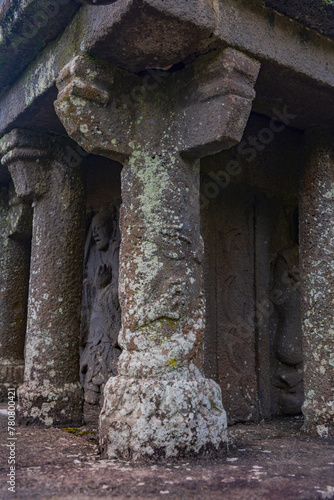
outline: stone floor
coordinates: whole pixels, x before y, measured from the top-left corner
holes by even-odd
[[[53,428],[47,429],[27,427],[18,427],[16,433],[16,493],[9,492],[7,483],[9,468],[7,462],[9,453],[6,410],[0,408],[0,497],[5,500],[13,498],[26,499],[57,499],[70,500],[135,498],[140,499],[172,498],[177,499],[229,499],[248,500],[329,499],[334,498],[334,442],[305,436],[300,430],[302,422],[300,418],[253,425],[239,425],[229,428],[229,451],[221,458],[170,462],[163,464],[132,464],[126,461],[106,460],[100,458],[95,441],[96,435],[82,429],[71,432]]]

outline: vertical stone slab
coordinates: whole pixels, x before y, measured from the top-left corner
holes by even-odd
[[[9,167],[17,194],[32,200],[34,207],[27,331],[26,335],[24,384],[18,391],[19,402],[18,409],[20,421],[28,423],[34,422],[48,424],[81,423],[82,413],[82,389],[79,379],[79,325],[80,315],[83,259],[85,199],[80,169],[81,158],[71,147],[67,141],[28,131],[14,130],[5,136],[1,142],[1,148],[4,155],[2,162]]]
[[[302,409],[305,417],[305,430],[316,432],[322,437],[333,436],[334,422],[334,262],[334,130],[319,129],[308,130],[305,136],[300,197],[300,249],[302,292],[302,313],[305,399]]]
[[[119,359],[118,376],[110,378],[105,387],[103,408],[100,417],[100,444],[103,452],[110,457],[126,457],[130,458],[183,456],[225,446],[227,440],[226,419],[219,386],[202,375],[202,347],[205,324],[205,306],[202,269],[203,245],[200,233],[199,158],[229,147],[239,141],[251,108],[259,65],[237,51],[227,50],[207,56],[183,71],[164,75],[148,92],[143,80],[115,68],[80,57],[74,59],[61,73],[58,80],[59,95],[55,105],[56,111],[69,134],[86,149],[122,162],[122,204],[120,220],[122,235],[120,255],[120,298],[122,321],[119,343],[123,351]],[[141,98],[131,101],[131,97],[141,94]]]
[[[30,244],[29,237],[31,230],[31,210],[29,204],[21,203],[16,197],[12,187],[2,186],[0,193],[0,400],[7,400],[7,387],[16,387],[23,382],[24,360],[24,347],[26,327],[29,278],[30,252]]]
[[[256,421],[258,417],[257,398],[255,319],[255,310],[254,289],[255,285],[254,266],[254,192],[246,186],[230,185],[228,189],[222,191],[216,199],[217,221],[217,258],[216,271],[218,276],[216,292],[217,300],[220,305],[217,312],[217,335],[219,340],[217,351],[219,357],[218,372],[218,378],[220,387],[224,388],[223,402],[229,417],[230,424],[242,421]]]

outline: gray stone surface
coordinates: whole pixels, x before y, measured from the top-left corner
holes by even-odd
[[[334,240],[333,235],[334,201],[334,148],[333,143],[334,133],[333,129],[326,129],[316,128],[307,132],[305,138],[302,165],[302,178],[300,194],[300,234],[302,297],[302,315],[303,335],[305,400],[303,406],[303,411],[305,418],[305,428],[311,432],[316,432],[322,437],[333,436],[334,428],[334,320],[333,311],[334,289],[334,269],[333,264]]]
[[[84,53],[119,64],[132,72],[184,63],[201,53],[228,45],[245,51],[263,62],[264,66],[258,87],[259,101],[255,103],[259,112],[269,114],[276,105],[285,105],[297,116],[295,126],[302,128],[317,122],[320,113],[324,121],[331,121],[333,116],[333,102],[331,95],[333,88],[333,41],[309,31],[306,37],[299,24],[265,7],[259,2],[236,2],[232,0],[217,3],[216,9],[212,9],[212,3],[194,0],[190,3],[177,0],[167,2],[151,0],[144,3],[143,9],[138,9],[137,3],[129,0],[121,0],[111,5],[102,6],[83,6],[60,38],[41,52],[32,65],[2,98],[0,102],[0,134],[10,130],[12,126],[29,127],[33,122],[36,127],[63,133],[63,129],[52,112],[52,104],[55,97],[54,85],[60,71],[73,57]]]
[[[8,387],[16,387],[23,381],[24,359],[24,349],[27,315],[27,307],[29,280],[30,250],[30,241],[32,213],[29,204],[20,202],[15,195],[13,187],[1,186],[0,203],[0,400],[6,399]]]
[[[24,383],[18,391],[19,403],[19,415],[22,422],[35,422],[49,425],[70,422],[82,422],[82,390],[79,379],[79,354],[78,350],[83,258],[85,200],[80,167],[82,158],[75,150],[71,141],[54,138],[39,133],[23,130],[14,130],[1,140],[2,163],[8,166],[12,176],[17,194],[33,201],[34,210],[28,309],[28,317],[25,350],[25,368]]]
[[[86,404],[101,406],[103,402],[103,393],[105,385],[110,376],[117,376],[117,362],[121,352],[118,342],[118,337],[121,326],[121,312],[118,294],[119,257],[120,243],[121,239],[119,225],[119,205],[106,205],[93,215],[86,239],[84,263],[83,297],[80,332],[80,344],[81,348],[80,365],[81,380],[84,387],[84,396]]]
[[[220,457],[199,461],[192,458],[175,462],[170,460],[165,463],[131,464],[125,461],[105,460],[98,455],[96,445],[82,438],[95,436],[88,433],[82,437],[53,428],[47,430],[21,427],[17,429],[17,443],[16,494],[8,492],[5,480],[7,469],[7,446],[0,446],[1,499],[8,500],[12,498],[47,500],[52,498],[58,500],[119,499],[155,499],[168,497],[183,500],[197,499],[254,500],[282,500],[330,500],[334,494],[333,471],[333,441],[322,441],[316,438],[307,438],[300,430],[301,420],[254,425],[229,427],[229,451]],[[5,443],[8,431],[0,428],[0,442]],[[85,430],[78,428],[77,433]]]
[[[122,312],[122,328],[118,342],[123,350],[119,360],[117,377],[110,378],[105,389],[105,398],[100,420],[102,451],[110,457],[118,456],[138,458],[158,454],[174,456],[201,452],[211,446],[218,448],[226,442],[226,416],[222,406],[219,386],[202,376],[202,349],[205,315],[202,272],[203,246],[200,234],[199,213],[199,164],[196,158],[227,148],[239,141],[249,115],[259,64],[242,54],[228,49],[200,59],[179,74],[172,75],[155,88],[146,89],[144,80],[129,76],[112,66],[77,57],[61,72],[58,81],[59,93],[55,108],[69,134],[87,150],[123,162],[121,223],[122,239],[120,265],[120,300]],[[121,84],[123,92],[119,93],[117,83]]]
[[[204,266],[205,288],[207,307],[207,320],[204,344],[205,375],[220,383],[224,405],[230,423],[241,421],[258,421],[284,412],[278,406],[278,390],[274,384],[280,363],[274,354],[273,346],[277,325],[277,299],[289,299],[287,282],[275,278],[275,264],[282,249],[291,247],[297,238],[291,229],[295,226],[296,212],[298,205],[298,158],[302,135],[288,127],[280,126],[275,134],[270,135],[270,119],[252,113],[240,144],[229,150],[201,159],[201,224],[205,247]],[[284,300],[280,307],[283,320],[285,312],[292,317],[290,332],[294,345],[300,343],[300,314],[298,310],[298,300]],[[299,413],[301,403],[299,394]]]
[[[279,12],[298,20],[298,22],[327,35],[332,38],[334,37],[334,3],[330,0],[311,0],[307,1],[303,0],[296,0],[292,1],[288,0],[264,0],[265,4]]]
[[[0,5],[0,18],[1,28],[0,51],[0,94],[7,86],[12,84],[15,80],[34,58],[49,42],[57,37],[71,20],[80,6],[72,0],[51,0],[47,2],[44,0],[29,0],[25,1],[17,0],[4,0]]]

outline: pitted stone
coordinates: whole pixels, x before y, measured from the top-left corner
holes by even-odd
[[[302,314],[305,399],[302,409],[305,417],[305,430],[316,433],[321,437],[333,437],[334,427],[334,317],[333,311],[334,293],[334,267],[333,263],[334,243],[333,221],[334,215],[334,130],[317,128],[307,131],[304,144],[302,179],[300,197],[301,208],[300,219],[301,278],[302,286]]]
[[[21,201],[16,197],[13,187],[2,186],[0,200],[0,327],[0,398],[7,401],[7,387],[16,388],[23,382],[24,358],[24,348],[27,314],[27,305],[28,295],[30,250],[29,239],[31,235],[31,226],[32,214],[30,205]]]
[[[25,350],[25,366],[24,383],[18,391],[18,410],[20,421],[49,424],[80,423],[82,416],[82,390],[79,378],[79,366],[78,351],[82,277],[85,200],[80,168],[82,157],[75,144],[70,141],[35,132],[23,130],[14,130],[1,140],[2,161],[8,166],[18,195],[33,201],[33,226],[27,326]]]
[[[122,236],[120,259],[120,300],[123,320],[118,342],[123,350],[118,363],[118,376],[110,378],[105,387],[105,398],[100,420],[100,439],[102,451],[111,457],[179,456],[203,451],[209,447],[219,448],[226,445],[226,415],[222,405],[220,388],[215,382],[205,379],[202,373],[203,354],[202,349],[205,321],[202,262],[204,249],[200,231],[199,176],[199,157],[229,147],[240,139],[248,118],[254,93],[253,88],[259,68],[258,63],[236,51],[228,49],[202,58],[179,72],[150,72],[155,82],[151,87],[146,79],[84,58],[76,59],[63,70],[58,81],[60,93],[54,107],[69,134],[88,151],[122,161],[122,202],[120,221]],[[94,97],[102,79],[109,82],[109,99],[101,102]]]

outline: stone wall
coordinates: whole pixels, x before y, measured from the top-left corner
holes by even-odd
[[[219,382],[230,423],[241,421],[258,421],[276,414],[297,413],[301,411],[302,398],[301,375],[301,333],[298,267],[298,243],[296,223],[296,211],[298,207],[298,155],[302,135],[283,127],[278,133],[270,135],[270,120],[257,115],[252,115],[246,128],[242,144],[228,151],[202,160],[201,213],[202,232],[205,243],[205,271],[207,306],[207,324],[205,342],[205,366],[206,374]],[[295,275],[289,280],[290,273]]]

